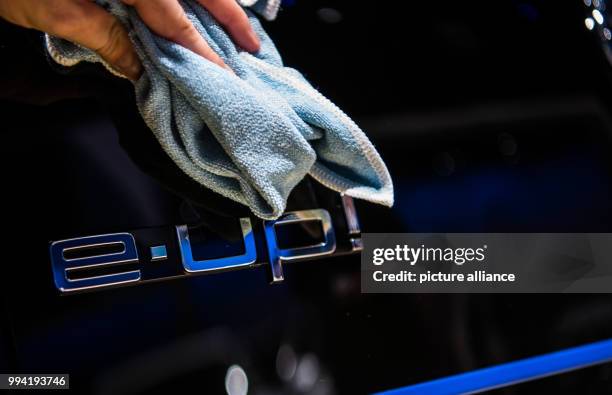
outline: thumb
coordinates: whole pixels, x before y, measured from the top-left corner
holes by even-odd
[[[54,24],[51,28],[50,33],[79,44],[96,52],[114,69],[132,80],[137,80],[142,71],[142,66],[125,29],[118,19],[93,2],[87,1],[76,1],[71,4],[76,8],[74,13],[69,12],[64,15],[64,20]]]

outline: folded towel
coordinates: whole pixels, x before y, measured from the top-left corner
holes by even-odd
[[[166,152],[181,169],[199,183],[220,194],[250,207],[254,214],[265,219],[274,219],[283,213],[288,195],[297,183],[308,174],[329,188],[353,197],[391,206],[393,202],[393,188],[390,176],[381,158],[367,137],[351,119],[317,91],[295,70],[284,66],[277,50],[253,13],[247,9],[250,22],[261,41],[261,50],[255,54],[250,54],[236,47],[230,37],[208,12],[195,1],[189,0],[180,2],[189,18],[214,51],[230,66],[234,74],[182,47],[152,33],[132,8],[117,0],[98,0],[100,4],[116,15],[127,28],[144,68],[143,76],[135,83],[137,103],[142,116]],[[84,61],[104,63],[94,52],[57,38],[47,36],[47,50],[56,62],[68,66]],[[270,19],[274,16],[278,0],[267,2],[243,0],[253,4],[254,9]]]

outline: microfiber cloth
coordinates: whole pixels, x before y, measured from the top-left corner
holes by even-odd
[[[165,151],[182,170],[202,185],[220,194],[250,207],[254,214],[265,219],[275,219],[283,213],[288,196],[294,186],[308,174],[327,187],[350,196],[389,206],[393,205],[393,185],[385,164],[367,137],[351,119],[310,85],[298,71],[284,66],[280,55],[253,12],[245,8],[251,24],[261,42],[260,52],[251,54],[237,47],[219,23],[197,1],[187,0],[180,2],[188,17],[210,46],[235,73],[228,71],[184,48],[152,33],[139,17],[135,10],[118,0],[98,0],[99,4],[116,16],[127,28],[144,68],[141,78],[134,83],[139,111]],[[46,36],[47,51],[56,62],[68,66],[84,61],[105,63],[94,52],[58,38]],[[269,19],[274,17],[278,2],[243,0],[254,10]]]

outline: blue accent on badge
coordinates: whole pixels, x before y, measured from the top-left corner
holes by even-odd
[[[150,251],[151,261],[153,262],[157,261],[166,260],[167,258],[167,250],[165,245],[157,245],[159,246],[154,246],[150,247]]]
[[[140,280],[140,270],[121,270],[121,264],[138,262],[138,254],[134,238],[130,233],[116,233],[71,239],[53,242],[50,246],[51,261],[54,279],[57,289],[63,292],[77,291],[136,281]],[[118,264],[117,272],[111,274],[86,276],[70,280],[68,272],[79,271]],[[120,252],[94,253],[96,248],[101,249],[108,248],[121,246]],[[77,253],[77,257],[69,258],[65,257],[67,252]]]

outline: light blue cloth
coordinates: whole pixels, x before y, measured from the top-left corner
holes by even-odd
[[[142,116],[164,149],[179,167],[196,181],[220,194],[250,207],[255,215],[265,219],[274,219],[283,213],[288,195],[297,183],[309,174],[327,187],[351,196],[390,206],[393,202],[393,188],[390,176],[381,158],[363,132],[339,109],[319,93],[295,70],[284,66],[277,50],[253,13],[247,9],[250,22],[261,41],[261,50],[254,55],[238,49],[223,29],[206,10],[195,1],[182,1],[186,14],[214,51],[234,70],[234,74],[182,47],[153,34],[141,20],[135,11],[118,0],[97,1],[118,17],[128,29],[144,67],[144,74],[135,84],[137,103]],[[95,53],[63,40],[47,36],[47,47],[52,58],[60,64],[73,65],[80,61],[103,62]],[[266,2],[254,4],[259,11],[266,10]]]

